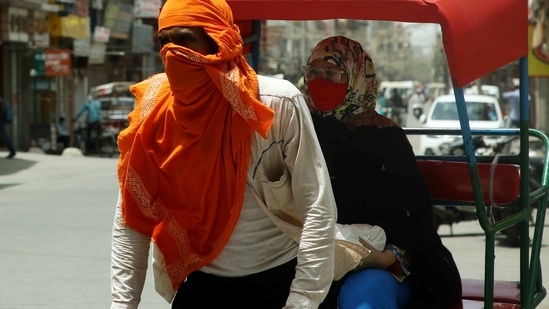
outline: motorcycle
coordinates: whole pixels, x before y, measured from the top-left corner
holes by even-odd
[[[477,220],[476,209],[470,206],[434,205],[434,216],[433,220],[436,229],[445,224],[450,225],[450,230],[453,235],[452,225],[460,222]],[[492,156],[498,154],[508,154],[512,153],[513,142],[518,140],[518,136],[495,137],[487,136],[473,136],[472,141],[476,155],[481,156]],[[530,145],[530,187],[532,191],[542,186],[540,182],[543,168],[543,145],[538,143]],[[451,143],[441,145],[441,151],[443,155],[465,155],[465,150],[462,138],[457,136]],[[514,247],[520,246],[520,225],[515,225],[501,232],[506,238],[507,245]],[[516,209],[512,207],[494,207],[491,209],[494,220],[498,221],[516,212]],[[532,208],[536,208],[539,201],[532,205]]]
[[[390,119],[391,119],[396,123],[401,126],[405,126],[406,124],[404,121],[406,115],[403,109],[403,108],[394,107],[388,106],[381,108],[383,115]]]
[[[423,113],[424,111],[424,107],[423,107],[427,100],[425,95],[421,89],[417,89],[416,92],[411,95],[408,101],[408,103],[410,107],[415,118],[418,120]]]
[[[418,102],[419,103],[412,103],[411,106],[414,117],[418,120],[423,113],[423,104]]]

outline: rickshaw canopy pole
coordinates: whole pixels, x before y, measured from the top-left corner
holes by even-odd
[[[499,0],[495,1],[463,0],[227,0],[233,11],[235,20],[303,20],[342,19],[395,21],[400,22],[433,23],[441,25],[444,47],[454,87],[463,87],[477,79],[509,63],[527,55],[528,7],[526,0]]]

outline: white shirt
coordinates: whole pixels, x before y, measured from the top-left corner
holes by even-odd
[[[255,134],[253,138],[248,181],[258,202],[264,203],[268,209],[266,213],[281,230],[299,244],[296,251],[286,236],[276,235],[282,240],[279,246],[283,249],[276,258],[263,265],[256,260],[250,269],[260,269],[270,264],[276,264],[292,258],[297,253],[296,277],[292,282],[286,308],[317,308],[327,294],[334,275],[334,258],[336,209],[329,176],[307,107],[300,91],[288,81],[259,76],[261,101],[275,111],[275,118],[267,139]],[[119,199],[113,227],[112,260],[112,308],[137,308],[144,283],[148,260],[150,239],[121,224],[120,200]],[[162,264],[162,255],[155,246],[153,250],[153,268],[155,276],[155,289],[170,303],[175,293]],[[203,269],[215,272],[226,273],[232,270],[223,267],[232,263],[236,253],[217,256],[221,260]],[[242,234],[234,234],[233,244],[243,241]],[[237,224],[237,231],[247,224],[242,216]],[[238,276],[247,270],[234,268],[233,276]],[[246,199],[248,204],[243,208],[254,207],[250,199]],[[269,233],[277,233],[268,222]]]

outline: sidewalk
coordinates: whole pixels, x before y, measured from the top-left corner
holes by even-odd
[[[4,159],[8,152],[0,152],[0,309],[55,309],[68,308],[104,309],[110,307],[110,237],[118,188],[116,174],[117,158],[71,157],[33,153],[18,152],[14,159]],[[152,284],[152,276],[149,272],[140,309],[166,309],[170,306],[155,293]]]

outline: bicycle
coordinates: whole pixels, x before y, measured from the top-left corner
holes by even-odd
[[[102,156],[112,157],[118,151],[116,130],[108,123],[101,123],[96,129],[91,131],[90,139],[92,140],[89,144],[87,140],[87,125],[83,123],[80,123],[75,130],[74,146],[80,149],[84,155],[96,154]]]

